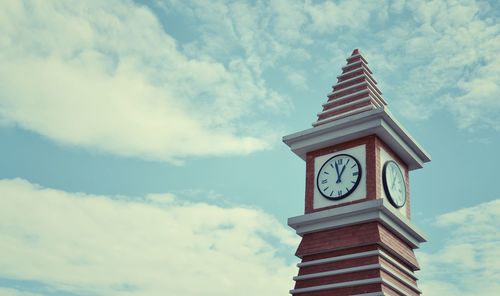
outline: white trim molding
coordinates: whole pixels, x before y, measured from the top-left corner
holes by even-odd
[[[303,288],[294,289],[289,291],[290,294],[294,294],[310,292],[320,291],[333,289],[338,288],[358,286],[363,285],[380,283],[386,285],[390,288],[406,296],[407,292],[400,288],[397,284],[392,281],[390,281],[381,277],[376,278],[371,278],[367,279],[344,282],[315,286]],[[373,292],[369,294],[359,294],[362,295],[384,295],[384,292]],[[417,293],[421,293],[421,290],[415,287],[411,289],[417,292]]]
[[[348,273],[369,270],[378,269],[382,270],[391,276],[406,287],[419,293],[421,292],[416,285],[400,275],[394,269],[390,267],[385,264],[371,264],[369,265],[365,265],[352,267],[322,272],[306,274],[302,275],[296,276],[292,279],[295,281],[305,280],[323,277],[331,276]],[[391,284],[396,286],[396,283]]]
[[[327,258],[314,260],[303,262],[297,264],[297,267],[304,267],[317,265],[345,260],[352,259],[361,258],[371,256],[375,256],[380,254],[379,250],[371,250],[373,251],[368,251],[351,254],[338,256]]]
[[[310,292],[325,290],[338,288],[356,286],[369,284],[380,283],[381,283],[385,280],[379,277],[375,278],[359,280],[330,284],[296,289],[290,290],[290,294],[292,294]]]
[[[360,54],[356,54],[351,56],[345,59],[347,60],[345,61],[349,62],[349,61],[358,57],[360,57],[367,65],[368,63],[364,57]]]
[[[379,198],[377,199],[326,210],[289,218],[287,223],[291,228],[295,229],[297,234],[301,236],[305,234],[327,230],[374,221],[377,221],[390,229],[413,248],[418,248],[419,244],[426,241],[425,234],[393,208],[387,200]]]
[[[357,92],[349,94],[347,94],[343,96],[336,98],[326,102],[327,103],[322,104],[323,107],[327,106],[335,102],[338,102],[355,96],[366,93],[370,93],[370,91],[368,88]]]
[[[327,114],[340,110],[347,108],[353,105],[358,104],[363,102],[372,100],[372,98],[367,92],[367,95],[350,102],[346,103],[340,105],[326,110],[321,112],[317,113],[318,116]]]
[[[313,273],[296,276],[293,277],[293,280],[297,281],[310,279],[329,276],[348,273],[375,269],[382,269],[382,265],[380,264],[373,264],[369,265],[357,266],[353,267],[340,269],[322,272],[317,273]]]
[[[313,123],[313,126],[317,126],[326,123],[355,114],[371,110],[377,108],[373,103],[368,105],[359,107],[346,112],[341,113],[333,116],[327,117],[321,120],[319,120]]]
[[[378,108],[321,124],[305,130],[288,135],[283,137],[283,141],[290,147],[292,151],[304,160],[308,152],[316,150],[371,135],[376,135],[381,139],[407,164],[410,170],[422,168],[423,164],[430,161],[430,156],[409,134],[392,115],[385,105]]]
[[[349,86],[348,87],[335,90],[328,94],[327,96],[330,97],[336,94],[344,92],[357,87],[363,86],[368,84],[369,83],[365,80],[361,82],[360,83]]]

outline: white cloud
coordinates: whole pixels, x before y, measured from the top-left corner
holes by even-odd
[[[147,7],[123,1],[51,1],[35,1],[24,3],[3,0],[0,9],[0,116],[2,121],[20,125],[62,143],[92,148],[121,155],[173,161],[189,156],[245,154],[269,147],[269,138],[276,136],[269,129],[251,130],[245,129],[245,120],[259,121],[263,118],[255,115],[257,110],[288,111],[289,103],[284,97],[269,89],[259,74],[242,57],[233,57],[223,63],[209,59],[190,57],[180,51],[177,42],[163,30],[158,20]]]
[[[500,130],[500,121],[497,115],[500,111],[500,100],[497,99],[500,94],[500,36],[500,25],[494,22],[494,9],[485,1],[471,1],[449,0],[445,1],[407,1],[407,12],[412,15],[411,21],[404,22],[399,26],[405,30],[390,29],[398,34],[388,34],[385,42],[386,50],[395,51],[388,59],[400,66],[397,72],[409,74],[403,83],[399,83],[395,90],[400,102],[396,101],[396,106],[404,115],[414,119],[426,119],[432,114],[443,109],[452,112],[459,128],[474,128],[478,126]],[[413,109],[430,109],[426,114],[414,114]]]
[[[271,216],[255,209],[238,207],[224,208],[203,203],[183,203],[175,201],[171,195],[156,195],[137,200],[66,192],[37,186],[23,180],[0,180],[0,253],[10,256],[0,256],[0,276],[17,280],[37,281],[53,289],[80,294],[111,295],[163,295],[167,290],[169,295],[202,295],[285,295],[292,285],[292,277],[296,271],[295,267],[277,253],[278,248],[286,248],[291,253],[297,244],[297,237]]]
[[[371,18],[380,16],[386,10],[384,6],[386,5],[385,1],[343,1],[333,2],[329,1],[318,4],[314,4],[308,1],[306,6],[306,10],[310,17],[311,21],[310,26],[310,30],[320,33],[332,33],[340,28],[347,28],[359,30],[366,30],[371,29],[369,25]]]
[[[289,111],[292,105],[286,95],[269,88],[273,82],[278,90],[283,80],[301,88],[314,75],[336,75],[340,69],[332,70],[348,53],[345,48],[358,47],[374,59],[369,59],[393,109],[413,120],[424,120],[443,110],[452,111],[460,128],[488,127],[500,130],[499,112],[500,58],[499,26],[488,4],[480,1],[386,1],[378,2],[346,1],[318,3],[310,1],[237,2],[221,1],[168,1],[152,5],[163,11],[152,12],[151,8],[127,1],[64,1],[0,2],[0,122],[18,125],[46,136],[58,142],[123,155],[175,162],[188,157],[242,154],[269,148],[271,141],[277,141],[279,132],[269,126],[269,115]],[[287,75],[277,77],[284,66],[293,70]],[[171,17],[170,22],[161,23],[163,17]],[[182,18],[181,25],[171,22]]]
[[[421,263],[422,270],[420,274],[421,280],[420,284],[425,294],[430,296],[434,295],[445,296],[459,295],[470,296],[477,295],[492,296],[497,295],[500,288],[500,251],[497,247],[500,243],[500,199],[441,215],[437,219],[437,225],[443,228],[448,234],[445,242],[442,248],[432,253],[425,253],[421,252],[417,254]]]
[[[25,292],[10,288],[6,288],[0,287],[0,295],[5,296],[41,296],[41,294],[38,294],[29,292]]]

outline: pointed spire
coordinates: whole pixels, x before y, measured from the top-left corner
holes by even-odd
[[[318,119],[312,126],[316,126],[363,112],[383,107],[387,104],[383,98],[381,91],[376,87],[377,83],[370,74],[374,74],[367,65],[368,63],[359,50],[360,49],[354,49],[350,57],[346,59],[347,63],[342,69],[342,73],[337,77],[338,81],[333,87],[332,92],[328,94],[328,98],[327,102],[323,104],[323,111],[318,114]]]

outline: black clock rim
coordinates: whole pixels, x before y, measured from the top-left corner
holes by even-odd
[[[329,159],[325,161],[321,167],[318,172],[318,174],[316,177],[316,187],[318,191],[324,197],[330,200],[341,200],[349,196],[358,186],[361,180],[362,176],[362,168],[359,161],[353,156],[349,154],[341,153],[343,154],[338,154],[331,157]],[[347,192],[339,197],[331,197],[324,194],[323,193],[319,187],[318,181],[319,179],[320,173],[325,165],[332,159],[340,156],[347,156],[353,159],[356,163],[359,168],[359,173],[356,182],[352,188],[352,189]]]
[[[393,206],[397,208],[401,208],[406,204],[407,198],[407,190],[404,175],[400,167],[395,160],[389,160],[387,161],[386,161],[383,167],[382,176],[384,191],[390,202]],[[404,194],[404,202],[400,205],[397,204],[390,193],[389,187],[387,183],[387,167],[390,163],[394,163],[398,169],[400,173],[403,178]]]

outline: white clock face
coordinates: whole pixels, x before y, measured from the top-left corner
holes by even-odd
[[[395,162],[391,160],[386,162],[383,169],[383,184],[386,195],[388,196],[390,201],[395,207],[399,208],[405,205],[406,199],[406,188],[403,174],[399,166]]]
[[[320,169],[316,178],[317,188],[322,195],[328,199],[337,200],[344,198],[351,194],[356,188],[360,181],[362,172],[360,164],[357,159],[350,155],[346,154],[340,154],[332,157],[325,162]]]

